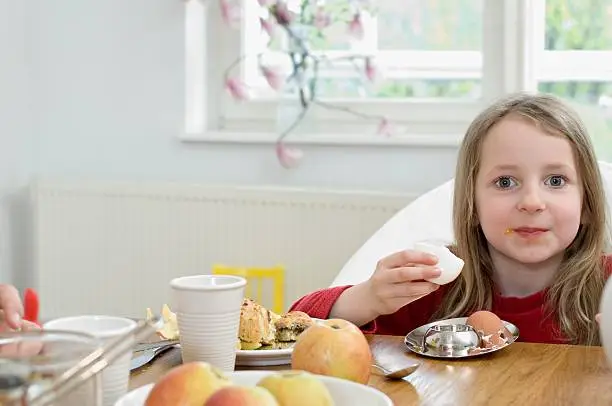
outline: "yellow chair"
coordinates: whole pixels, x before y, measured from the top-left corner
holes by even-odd
[[[284,267],[279,265],[269,268],[247,267],[232,267],[220,264],[215,264],[212,268],[212,273],[218,275],[228,275],[241,276],[247,280],[247,284],[245,292],[245,296],[253,299],[260,303],[263,301],[263,286],[266,279],[272,280],[273,286],[273,305],[271,310],[278,314],[284,313],[284,289],[285,271]],[[253,288],[255,284],[256,294],[255,298],[252,296]]]

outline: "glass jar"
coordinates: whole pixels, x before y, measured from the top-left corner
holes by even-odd
[[[311,54],[310,39],[314,34],[314,30],[312,26],[293,23],[291,27],[292,35],[287,38],[287,47],[281,52],[292,66],[279,93],[279,101],[277,111],[276,127],[277,133],[281,136],[296,134],[311,134],[317,131],[316,121],[311,118],[310,109],[316,94],[316,82],[314,60]]]
[[[13,405],[26,406],[36,403],[36,396],[44,391],[60,376],[88,355],[100,347],[100,342],[94,337],[83,333],[48,330],[0,333],[0,405]],[[102,391],[100,374],[96,374],[91,378],[82,382],[75,390],[55,401],[52,405],[79,406],[87,405],[98,406],[102,404]]]

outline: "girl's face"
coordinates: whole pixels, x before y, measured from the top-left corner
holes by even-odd
[[[476,180],[476,205],[479,222],[491,248],[511,259],[524,264],[537,264],[562,254],[575,238],[581,222],[583,192],[570,142],[564,138],[549,135],[525,119],[517,116],[508,116],[491,128],[482,145],[480,168]]]

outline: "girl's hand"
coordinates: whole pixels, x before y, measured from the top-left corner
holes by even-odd
[[[372,308],[378,315],[392,314],[404,306],[429,294],[438,289],[439,285],[424,280],[439,277],[441,271],[435,266],[439,260],[432,254],[411,250],[396,252],[379,261],[375,271],[366,283],[370,294]]]
[[[595,318],[598,324],[601,324],[601,313],[597,313],[599,314],[596,314]]]

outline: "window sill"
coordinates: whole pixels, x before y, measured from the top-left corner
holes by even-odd
[[[374,135],[368,134],[360,135],[338,134],[296,134],[287,138],[287,143],[294,145],[345,146],[363,146],[382,147],[393,146],[443,148],[458,148],[464,134],[447,134],[403,135],[387,137],[382,135]],[[267,132],[210,131],[202,133],[182,133],[179,138],[182,142],[191,143],[250,144],[275,144],[278,137],[276,133]]]

